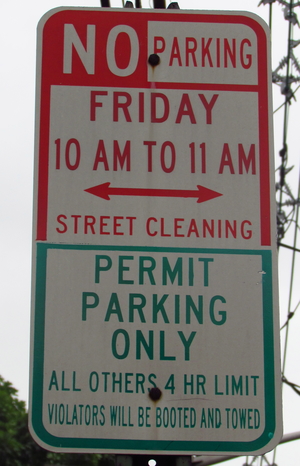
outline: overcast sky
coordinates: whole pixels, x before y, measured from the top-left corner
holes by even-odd
[[[31,264],[31,250],[33,187],[33,163],[35,92],[36,27],[41,16],[49,10],[62,5],[58,0],[32,0],[26,1],[17,0],[13,2],[2,2],[0,7],[1,67],[1,154],[0,188],[1,192],[1,240],[0,245],[1,269],[1,296],[2,308],[0,312],[0,374],[17,388],[21,399],[28,401]],[[226,9],[251,11],[261,16],[268,22],[269,6],[257,6],[258,0],[217,0],[205,1],[181,0],[180,5],[181,9]],[[290,153],[290,165],[296,165],[288,179],[296,197],[299,168],[299,103],[293,102],[290,111],[289,141]],[[276,3],[273,8],[273,70],[286,52],[286,42],[288,23],[284,20],[281,6]],[[300,310],[291,323],[287,361],[287,377],[292,381],[300,384],[299,364],[299,344]],[[284,429],[286,433],[300,431],[299,415],[300,411],[300,398],[288,387],[284,387]],[[286,318],[288,293],[288,282],[291,254],[284,250],[280,252],[281,276],[280,286],[281,298],[281,319],[283,324]],[[298,466],[300,455],[300,441],[278,449],[276,460],[277,466]],[[278,151],[282,148],[282,110],[275,113],[275,164],[279,165]],[[63,6],[99,7],[99,1],[94,0],[77,1],[64,1]],[[284,101],[278,89],[274,89],[274,109]],[[294,308],[299,300],[299,287],[296,284],[293,301]],[[115,0],[111,2],[114,7],[121,7],[121,0]],[[230,464],[242,465],[245,461],[239,459]],[[143,7],[151,7],[151,2],[143,1]],[[295,33],[295,39],[299,39],[299,27]],[[295,54],[300,58],[300,50],[295,49]]]

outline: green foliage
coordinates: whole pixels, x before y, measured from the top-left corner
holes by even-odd
[[[49,452],[47,456],[47,465],[72,466],[114,466],[115,464],[113,455],[90,454],[71,454],[51,453]]]
[[[24,401],[19,401],[17,397],[17,391],[10,382],[6,381],[0,376],[0,462],[1,466],[27,466],[30,454],[33,445],[29,436],[27,426],[27,415]],[[35,466],[35,462],[31,465]]]
[[[16,398],[16,389],[12,386],[10,382],[6,382],[0,375],[0,464],[4,466],[18,466],[19,464],[17,458],[22,448],[22,446],[17,438],[19,421],[22,420],[25,415],[25,405]]]
[[[74,466],[115,466],[114,455],[56,453],[49,452],[40,447],[32,438],[28,429],[28,415],[26,411],[26,407],[23,401],[18,400],[17,391],[10,382],[6,381],[0,375],[0,466],[42,466],[47,465]]]

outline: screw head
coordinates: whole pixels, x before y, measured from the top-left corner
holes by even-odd
[[[161,390],[157,387],[152,387],[149,392],[149,396],[152,401],[157,401],[161,398],[162,394]]]
[[[151,54],[148,59],[148,63],[152,66],[157,66],[160,62],[160,57],[156,54]]]

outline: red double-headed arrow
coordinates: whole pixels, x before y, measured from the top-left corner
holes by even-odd
[[[196,190],[163,189],[143,188],[122,188],[110,187],[110,183],[108,182],[84,190],[89,193],[99,197],[103,199],[110,200],[110,196],[135,196],[158,197],[188,198],[197,198],[197,202],[199,203],[207,201],[217,197],[222,196],[222,194],[202,186],[198,185]]]

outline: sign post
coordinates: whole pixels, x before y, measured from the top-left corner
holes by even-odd
[[[93,10],[95,9],[57,9],[44,16],[39,25],[36,148],[36,189],[33,288],[30,420],[32,436],[42,445],[54,451],[177,454],[257,454],[273,449],[281,437],[281,423],[276,244],[274,225],[273,172],[268,35],[265,24],[253,14],[224,12]]]

